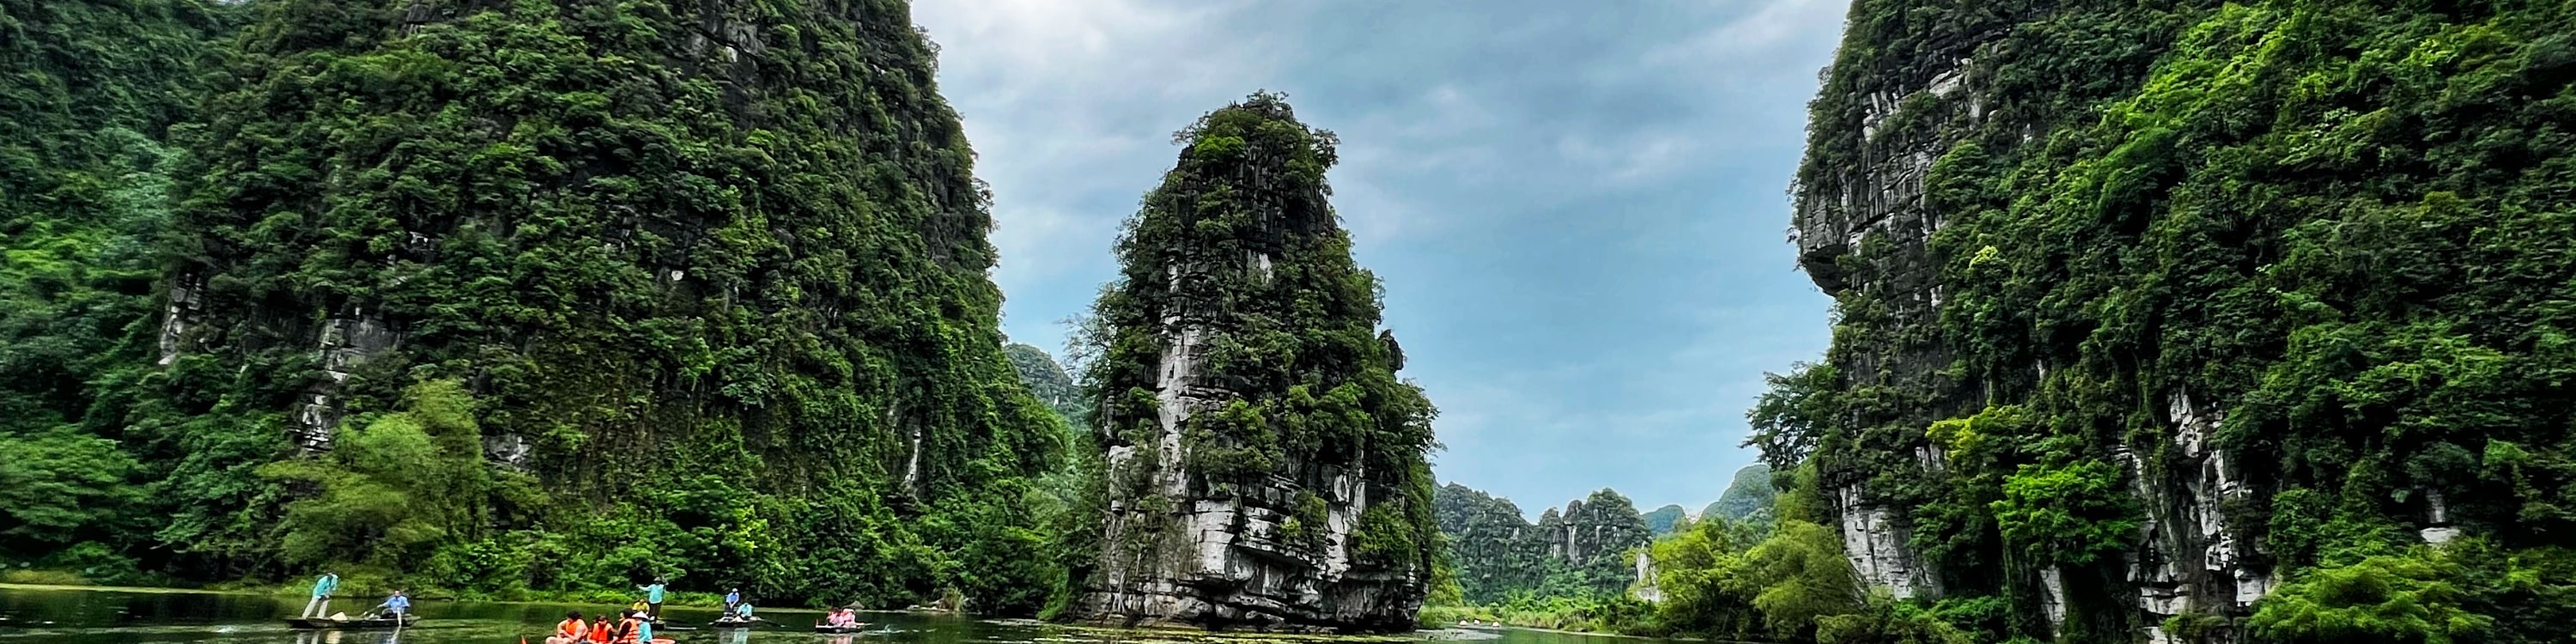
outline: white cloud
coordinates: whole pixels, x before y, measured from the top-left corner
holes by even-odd
[[[1799,58],[1818,42],[1838,42],[1849,3],[1842,0],[1768,0],[1737,18],[1720,22],[1699,35],[1649,51],[1643,60],[1649,64],[1690,67],[1714,75],[1732,77],[1767,76],[1786,72],[1812,79],[1815,69],[1781,69],[1776,65],[1785,58]]]
[[[994,187],[997,229],[992,238],[1001,256],[995,277],[1022,316],[1005,320],[1014,338],[1052,348],[1060,345],[1062,334],[1054,322],[1087,302],[1096,284],[1115,276],[1110,250],[1118,225],[1171,161],[1170,133],[1207,109],[1243,94],[1242,79],[1264,77],[1274,65],[1261,38],[1234,34],[1226,25],[1247,3],[1230,1],[1157,2],[1138,0],[949,0],[916,4],[913,16],[941,46],[941,91],[958,111],[979,157],[977,174]]]

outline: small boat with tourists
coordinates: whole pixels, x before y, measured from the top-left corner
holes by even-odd
[[[813,629],[815,633],[836,634],[848,634],[861,632],[865,627],[864,623],[841,625],[818,624],[814,625]]]

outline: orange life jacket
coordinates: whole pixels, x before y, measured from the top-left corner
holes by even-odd
[[[634,644],[639,634],[639,620],[634,618],[628,618],[620,621],[616,641],[622,644]]]
[[[574,639],[581,639],[585,633],[585,624],[581,620],[573,619],[568,619],[558,623],[557,632],[559,636]]]
[[[587,640],[595,644],[609,644],[611,626],[605,619],[601,619],[587,632]]]

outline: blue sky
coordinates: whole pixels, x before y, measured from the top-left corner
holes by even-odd
[[[1436,425],[1446,449],[1433,457],[1439,478],[1512,498],[1531,514],[1606,486],[1622,491],[1644,509],[1677,502],[1697,512],[1755,455],[1738,447],[1762,373],[1818,357],[1828,341],[1827,300],[1793,265],[1786,189],[1803,141],[1804,109],[1841,29],[1841,0],[1535,1],[922,0],[914,17],[942,47],[941,91],[962,115],[995,200],[1006,331],[1016,340],[1060,351],[1065,318],[1080,313],[1116,270],[1109,250],[1118,225],[1175,159],[1172,131],[1259,88],[1286,92],[1303,121],[1341,134],[1343,163],[1331,173],[1335,206],[1355,239],[1357,258],[1385,281],[1387,322],[1408,350],[1408,370],[1443,411]]]

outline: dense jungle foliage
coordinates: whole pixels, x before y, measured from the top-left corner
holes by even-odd
[[[1064,422],[1020,384],[1000,345],[986,197],[955,116],[934,90],[934,54],[900,1],[673,2],[255,0],[246,4],[9,0],[0,18],[5,54],[6,284],[0,322],[9,363],[0,390],[1,488],[0,561],[85,571],[106,582],[155,573],[183,580],[274,579],[329,567],[354,580],[485,596],[622,590],[657,575],[686,590],[735,586],[777,603],[962,601],[979,611],[1030,612],[1069,583],[1053,544],[1069,500]]]
[[[1136,530],[1101,545],[1103,570],[1152,571],[1158,557],[1196,547],[1167,533],[1197,498],[1252,503],[1269,489],[1294,497],[1272,509],[1286,515],[1276,536],[1291,556],[1316,550],[1331,527],[1327,514],[1336,506],[1361,509],[1344,540],[1353,570],[1401,579],[1417,596],[1433,575],[1437,538],[1428,452],[1435,445],[1431,422],[1437,412],[1419,387],[1396,376],[1405,360],[1393,334],[1380,328],[1382,291],[1376,277],[1351,259],[1351,242],[1327,200],[1326,171],[1337,162],[1337,137],[1299,122],[1281,94],[1260,93],[1202,116],[1173,137],[1183,147],[1176,164],[1129,218],[1116,244],[1122,278],[1104,288],[1082,330],[1084,385],[1100,402],[1093,414],[1100,452],[1132,455],[1106,462],[1105,494],[1134,513]]]
[[[1838,301],[1834,344],[1823,363],[1780,376],[1754,413],[1755,443],[1775,469],[1801,468],[1790,497],[1865,499],[1891,509],[1906,531],[1903,545],[1935,575],[1939,592],[1903,602],[1871,597],[1833,609],[1877,621],[1813,620],[1818,641],[1851,637],[1856,623],[1888,636],[1938,626],[1972,637],[2128,641],[2150,626],[2176,637],[2288,642],[2561,642],[2575,597],[2576,327],[2576,4],[2560,0],[2291,2],[1976,2],[1861,0],[1812,114],[1810,146],[1797,188],[1811,271]],[[2188,609],[2170,618],[2140,603],[2144,575],[2179,562]],[[1720,609],[1696,613],[1667,605],[1667,625],[1738,632]],[[1781,512],[1783,534],[1820,513]],[[2064,598],[2063,625],[2044,611],[2049,592]],[[1921,199],[1875,202],[1913,184]],[[2268,594],[2244,607],[2230,600],[2245,589]]]
[[[111,581],[150,582],[161,562],[152,560],[154,516],[175,505],[154,496],[150,483],[167,473],[171,463],[124,447],[130,437],[122,415],[151,361],[151,331],[157,327],[153,287],[164,271],[159,244],[170,222],[170,172],[181,152],[172,141],[192,116],[207,81],[199,71],[222,55],[215,42],[235,26],[238,10],[197,0],[134,0],[119,2],[0,0],[0,92],[0,456],[0,568],[36,567]]]

